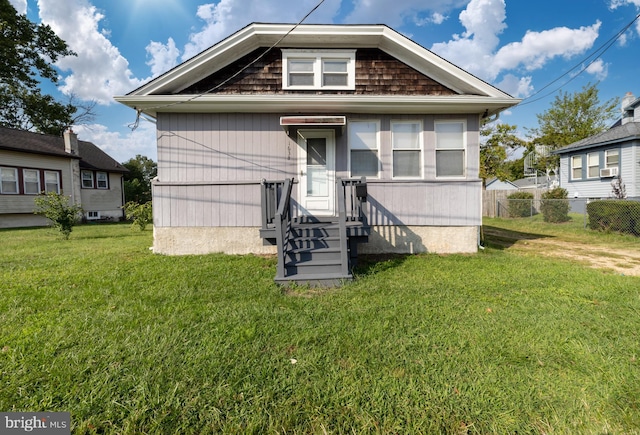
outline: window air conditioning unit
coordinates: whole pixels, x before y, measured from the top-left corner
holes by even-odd
[[[613,168],[608,168],[600,169],[600,177],[602,178],[609,177],[613,177],[618,175],[618,168],[616,167],[611,167]]]

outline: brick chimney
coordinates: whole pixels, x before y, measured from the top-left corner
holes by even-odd
[[[632,104],[636,99],[632,92],[627,92],[622,100],[622,123],[623,125],[630,122],[634,122],[634,111],[635,113],[634,107],[631,107]]]
[[[79,155],[78,140],[76,135],[70,127],[69,129],[65,131],[63,135],[64,139],[65,148],[65,152],[75,155]]]

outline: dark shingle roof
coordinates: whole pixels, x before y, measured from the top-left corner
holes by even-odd
[[[573,143],[557,150],[553,151],[554,154],[561,154],[573,151],[616,143],[640,139],[640,122],[630,122],[623,125],[616,125],[610,129],[595,135]]]
[[[69,158],[80,159],[80,164],[81,168],[97,170],[101,170],[109,172],[128,172],[128,170],[91,142],[78,140],[79,156],[65,152],[64,141],[63,137],[56,136],[37,133],[4,127],[0,127],[0,149],[20,152]]]

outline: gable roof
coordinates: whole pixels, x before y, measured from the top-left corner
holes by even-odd
[[[116,100],[153,117],[159,112],[299,112],[304,109],[317,112],[390,113],[477,113],[491,115],[515,105],[520,101],[447,61],[388,27],[384,25],[302,25],[295,27],[291,24],[269,24],[253,23],[125,96],[116,96]],[[376,48],[383,51],[421,73],[454,91],[456,95],[339,95],[331,94],[313,95],[291,92],[281,95],[257,95],[203,94],[183,94],[182,91],[255,50],[274,46],[281,48],[333,49],[338,48],[351,49]]]
[[[554,154],[562,154],[580,150],[609,145],[636,140],[640,140],[640,122],[630,122],[622,125],[615,124],[615,126],[603,132],[573,143],[552,152]]]
[[[0,150],[6,150],[40,155],[44,155],[74,159],[79,159],[80,167],[84,169],[100,170],[108,172],[128,172],[127,169],[91,142],[78,140],[78,146],[79,156],[65,152],[64,138],[62,137],[31,132],[23,130],[9,128],[0,126]]]

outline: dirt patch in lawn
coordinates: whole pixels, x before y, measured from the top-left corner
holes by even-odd
[[[489,245],[522,252],[551,257],[564,258],[580,262],[594,268],[611,270],[617,273],[634,276],[640,276],[640,250],[615,248],[600,246],[595,246],[587,243],[571,242],[554,237],[522,233],[494,227],[484,227],[484,236]]]

